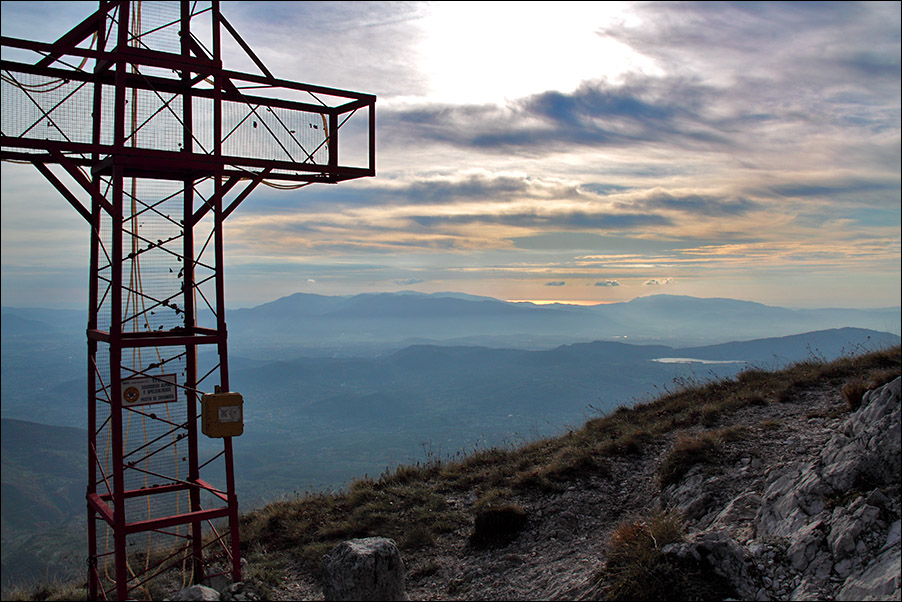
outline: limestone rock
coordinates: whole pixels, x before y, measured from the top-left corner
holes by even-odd
[[[899,501],[902,419],[902,377],[891,383],[864,395],[861,406],[840,423],[824,447],[805,462],[796,461],[771,475],[759,502],[753,495],[735,497],[711,523],[734,534],[755,506],[759,506],[754,522],[756,540],[747,540],[750,562],[763,577],[761,594],[794,600],[830,599],[900,600],[900,540]],[[768,551],[769,543],[785,541],[785,552],[774,556]],[[786,562],[784,576],[773,573],[775,563]],[[690,491],[680,491],[680,499],[690,501],[694,498]]]
[[[404,584],[405,572],[404,564],[395,542],[389,539],[377,537],[349,540],[338,545],[322,559],[323,591],[326,600],[354,601],[389,600],[408,600]]]
[[[790,600],[795,601],[818,601],[826,599],[818,586],[807,578],[802,580],[800,584],[793,590],[790,596]]]
[[[848,580],[836,596],[836,600],[900,600],[900,566],[902,566],[902,557],[898,546],[873,559],[865,572],[859,576]]]
[[[853,555],[856,550],[856,546],[859,536],[873,525],[880,513],[880,509],[874,506],[869,505],[859,498],[846,510],[839,508],[834,513],[832,521],[832,527],[828,537],[828,543],[833,554],[834,560],[838,562]]]
[[[807,525],[792,537],[792,543],[787,550],[786,554],[792,566],[799,571],[806,571],[809,567],[826,549],[826,538],[824,534],[825,526],[823,520],[817,520]]]
[[[875,390],[865,393],[860,409],[853,413],[846,422],[842,431],[831,439],[821,456],[824,463],[823,478],[836,490],[843,491],[851,488],[858,479],[863,477],[871,483],[880,484],[899,482],[902,471],[902,406],[899,402],[902,391],[902,379],[898,378],[892,382]]]
[[[720,530],[702,532],[689,535],[685,542],[664,546],[662,550],[665,556],[671,555],[680,560],[700,563],[728,581],[741,599],[757,599],[757,588],[753,584],[742,547],[725,532]]]
[[[750,540],[754,536],[753,521],[759,511],[763,501],[762,497],[751,491],[746,491],[729,502],[725,508],[718,513],[711,524],[711,529],[728,529],[733,537],[742,542]]]
[[[880,551],[882,552],[890,549],[893,547],[899,547],[902,540],[902,521],[897,520],[891,525],[884,544]]]

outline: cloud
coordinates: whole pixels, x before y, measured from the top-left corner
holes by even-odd
[[[801,179],[770,186],[767,190],[773,194],[783,197],[793,197],[807,199],[824,199],[844,202],[865,200],[884,201],[890,201],[893,206],[898,206],[898,195],[900,184],[898,176],[891,178],[886,178],[836,177],[829,180],[805,181]]]
[[[649,209],[723,217],[748,214],[760,207],[761,200],[743,193],[739,180],[772,174],[792,188],[797,177],[816,182],[828,174],[839,159],[848,171],[873,170],[875,161],[866,157],[879,135],[887,152],[886,171],[898,154],[899,108],[899,18],[897,5],[762,3],[758,4],[642,3],[632,6],[638,25],[619,22],[599,29],[599,36],[613,40],[654,61],[656,69],[629,74],[615,80],[587,75],[576,89],[545,91],[495,104],[456,105],[433,103],[392,107],[379,113],[389,147],[425,146],[466,149],[469,155],[498,151],[537,161],[571,153],[601,154],[615,150],[627,155],[601,164],[600,169],[635,170],[636,177],[666,176],[680,171],[708,180],[735,181],[716,193],[700,190],[693,196],[648,198]],[[792,173],[804,165],[811,173]]]
[[[739,216],[763,207],[763,204],[740,197],[722,197],[706,194],[681,193],[677,194],[661,189],[654,189],[645,193],[643,197],[631,200],[629,204],[630,209],[644,208],[650,211],[662,210],[680,212],[695,215],[704,215],[716,217]]]
[[[616,287],[621,286],[620,282],[613,280],[607,280],[605,281],[599,281],[595,282],[594,286],[599,287]]]
[[[341,187],[311,187],[295,193],[275,192],[264,190],[254,194],[253,201],[242,206],[242,212],[261,213],[281,212],[294,214],[301,210],[330,210],[368,206],[391,207],[407,205],[422,205],[432,209],[436,206],[471,201],[498,203],[502,201],[530,199],[559,201],[569,199],[597,198],[597,192],[581,189],[577,182],[562,178],[536,176],[520,172],[467,167],[460,169],[445,169],[441,175],[398,176],[386,175],[374,180],[365,180]]]
[[[652,286],[664,286],[670,284],[673,280],[668,277],[666,278],[658,278],[647,280],[643,285]]]
[[[391,142],[405,143],[406,137],[481,149],[519,149],[541,154],[557,151],[566,146],[619,147],[654,142],[664,142],[684,148],[730,147],[730,139],[722,134],[718,117],[706,116],[717,103],[719,90],[691,81],[658,77],[633,76],[629,84],[615,85],[605,81],[586,81],[570,94],[552,90],[509,102],[504,108],[494,105],[427,105],[388,111],[383,118],[387,124],[403,134]]]
[[[486,205],[479,211],[464,212],[448,215],[435,214],[411,215],[409,219],[423,227],[436,228],[441,226],[471,224],[499,224],[518,228],[552,230],[628,230],[645,227],[673,225],[673,221],[666,216],[646,213],[622,213],[598,208],[593,211],[550,207],[543,210],[517,211],[498,206]]]
[[[851,72],[843,73],[844,78],[857,69],[859,76],[871,77],[878,72],[898,79],[898,69],[893,73],[884,67],[887,61],[898,64],[899,26],[898,7],[858,3],[727,3],[685,2],[677,4],[663,3],[646,3],[635,7],[643,27],[608,26],[600,34],[626,44],[638,52],[651,58],[666,72],[701,75],[701,71],[710,79],[747,77],[761,81],[761,74],[780,77],[793,87],[805,87],[814,79],[835,77],[837,67],[846,66]],[[742,71],[735,69],[738,64],[745,65]],[[757,61],[747,61],[750,56],[756,57]]]
[[[410,278],[406,279],[400,279],[392,281],[394,284],[400,286],[405,286],[419,284],[425,282],[424,280],[416,278]]]
[[[547,282],[546,281],[545,286],[558,287],[565,286],[566,282],[564,281],[550,281],[552,282]]]

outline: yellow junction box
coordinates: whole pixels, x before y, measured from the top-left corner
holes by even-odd
[[[209,437],[214,438],[240,436],[243,432],[243,398],[240,393],[230,392],[218,392],[203,395],[201,400],[202,408],[202,433]]]

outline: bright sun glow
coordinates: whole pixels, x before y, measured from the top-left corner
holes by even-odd
[[[585,300],[533,300],[509,299],[508,302],[513,303],[531,303],[536,305],[561,304],[572,305],[589,306],[612,303],[611,301]]]
[[[619,2],[533,2],[521,3],[499,2],[438,2],[422,23],[426,34],[419,50],[424,71],[430,79],[433,99],[440,102],[495,103],[549,90],[572,91],[583,81],[606,78],[614,82],[630,70],[654,71],[652,62],[624,45],[604,36],[601,30],[615,23],[630,23],[629,7]]]

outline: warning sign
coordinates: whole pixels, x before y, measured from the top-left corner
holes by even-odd
[[[169,403],[177,401],[176,374],[166,374],[150,377],[133,377],[122,380],[122,406],[132,406],[163,403]]]

